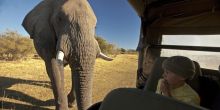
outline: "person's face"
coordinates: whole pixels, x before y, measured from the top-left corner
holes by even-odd
[[[169,83],[167,84],[173,85],[177,84],[185,80],[184,78],[168,70],[164,69],[163,78]]]

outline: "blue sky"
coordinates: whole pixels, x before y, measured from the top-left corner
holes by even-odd
[[[97,17],[98,22],[97,23],[97,28],[96,33],[97,35],[102,37],[108,41],[109,43],[113,43],[119,47],[129,49],[135,49],[137,45],[139,36],[140,24],[140,20],[138,16],[137,16],[135,12],[126,0],[89,0],[90,3]],[[25,31],[21,25],[23,19],[28,12],[42,0],[0,0],[0,33],[4,32],[7,29],[16,31],[21,34],[23,35],[27,35],[26,31]]]
[[[121,48],[130,49],[136,49],[137,44],[138,44],[140,25],[140,19],[127,1],[128,0],[89,0],[90,3],[97,17],[98,23],[97,21],[97,26],[96,33],[97,35],[102,37],[108,41],[110,43],[112,43]],[[28,12],[42,0],[0,0],[0,33],[4,32],[7,29],[16,31],[20,33],[20,34],[27,35],[26,31],[25,31],[21,25],[23,19]],[[183,36],[165,36],[163,40],[163,44],[172,44],[179,45],[177,44],[186,45],[211,46],[216,46],[220,47],[220,37],[219,35],[200,37],[195,35],[193,36],[185,36],[181,35]]]

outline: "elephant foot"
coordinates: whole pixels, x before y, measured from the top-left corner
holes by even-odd
[[[72,107],[76,106],[75,100],[74,102],[68,102],[68,107],[70,108],[74,108]]]
[[[56,109],[54,110],[69,110],[69,108],[67,104],[67,102],[65,103],[56,104]]]
[[[69,94],[68,97],[68,107],[70,108],[74,108],[72,107],[76,106],[75,96],[74,98],[73,96]]]

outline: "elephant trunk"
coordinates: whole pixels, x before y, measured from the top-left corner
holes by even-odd
[[[74,52],[74,56],[70,56],[69,61],[70,67],[72,70],[72,74],[74,79],[72,79],[74,85],[73,85],[75,90],[76,98],[78,109],[79,110],[86,110],[91,106],[92,102],[92,95],[93,73],[96,56],[97,55],[95,51],[90,49],[94,49],[90,46],[86,48],[84,45],[82,49],[82,47],[78,47],[79,50],[78,50]],[[57,74],[54,74],[59,77],[57,79],[56,77],[58,83],[57,85],[60,90],[58,90],[58,104],[62,101],[66,105],[67,102],[66,101],[65,93],[61,91],[64,91],[64,87],[63,66],[63,62],[62,64],[65,55],[64,54],[62,51],[58,51],[57,54],[56,59],[56,66],[52,67],[54,68]]]
[[[91,36],[88,41],[88,39],[79,39],[79,40],[72,48],[73,51],[71,52],[72,54],[69,59],[70,67],[72,70],[72,74],[74,79],[72,79],[74,84],[75,91],[77,104],[79,110],[87,110],[88,107],[91,106],[92,102],[92,85],[93,81],[92,80],[93,74],[92,74],[93,72],[95,61],[97,54],[97,48],[94,42],[92,41],[94,40]]]
[[[64,35],[58,40],[57,49],[57,55],[56,59],[61,62],[65,59],[64,58],[68,61],[72,71],[72,79],[74,86],[77,104],[79,110],[87,110],[87,108],[91,106],[92,102],[92,83],[93,83],[92,79],[94,66],[96,57],[99,57],[109,61],[113,60],[113,59],[101,53],[99,46],[97,42],[94,38],[95,37],[72,37],[68,39],[68,37]]]
[[[73,81],[74,84],[76,97],[78,109],[81,110],[86,110],[91,106],[92,102],[92,90],[93,74],[91,74],[93,70],[93,69],[89,68],[91,69],[83,70],[73,70],[73,74],[74,80],[73,78],[74,83]]]

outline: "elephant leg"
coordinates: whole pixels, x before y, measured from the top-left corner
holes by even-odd
[[[53,74],[52,71],[52,65],[50,61],[50,60],[46,61],[45,62],[45,63],[47,74],[51,82],[51,84],[52,88],[55,101],[56,102],[57,102],[57,97],[58,97],[56,89],[55,90],[56,87]],[[58,106],[57,105],[59,104],[56,103],[56,109]]]
[[[72,81],[72,87],[70,92],[67,97],[68,97],[68,107],[72,108],[76,103],[75,93],[74,82],[73,80]],[[72,79],[73,79],[74,79],[73,76],[74,78],[73,73],[72,71],[72,73]]]
[[[55,100],[56,108],[56,110],[68,110],[67,99],[67,98],[64,91],[64,77],[62,64],[59,64],[55,58],[52,59],[47,61],[45,61],[45,62],[47,73],[51,81],[52,88]],[[61,69],[60,67],[61,65]]]
[[[92,74],[84,74],[79,72],[78,74],[73,74],[74,76],[74,82],[76,97],[77,104],[78,110],[86,110],[91,106],[92,102]],[[74,73],[76,73],[75,71]]]

